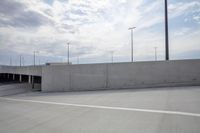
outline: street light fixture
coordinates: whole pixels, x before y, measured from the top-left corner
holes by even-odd
[[[133,62],[133,30],[137,27],[131,27],[127,30],[131,30],[131,62]]]

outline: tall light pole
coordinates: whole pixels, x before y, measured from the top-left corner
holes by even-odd
[[[113,64],[114,58],[113,54],[114,56],[114,51],[109,52],[111,53],[111,61]]]
[[[34,63],[33,61],[35,67],[36,63],[36,53],[39,53],[39,51],[34,51],[34,56],[33,54],[34,58]]]
[[[22,65],[25,66],[25,60],[23,56],[22,59]]]
[[[77,64],[79,64],[79,56],[77,56]]]
[[[131,30],[131,62],[133,62],[133,30],[137,27],[132,27],[127,30]]]
[[[155,61],[157,61],[157,47],[154,47],[155,51]]]
[[[69,47],[70,43],[67,43],[68,47],[68,65],[69,63]]]
[[[168,31],[168,4],[167,0],[165,0],[165,51],[166,49],[165,54],[165,59],[168,60],[169,60],[169,44]]]
[[[22,56],[20,54],[20,68],[22,65]]]
[[[12,66],[12,57],[10,57],[10,66]]]

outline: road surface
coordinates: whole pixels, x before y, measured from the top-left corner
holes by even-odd
[[[106,91],[71,92],[59,93],[50,93],[32,92],[10,96],[0,97],[0,133],[56,133],[54,132],[63,133],[200,133],[200,87],[190,87],[175,87],[163,88],[141,89]]]

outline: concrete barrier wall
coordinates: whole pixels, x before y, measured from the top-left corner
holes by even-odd
[[[178,61],[169,61],[147,62],[126,63],[104,64],[98,64],[76,65],[54,66],[47,66],[42,68],[42,91],[68,91],[89,90],[112,89],[131,88],[146,87],[169,86],[192,85],[200,85],[200,60],[182,60]]]
[[[70,68],[67,66],[45,66],[47,67],[43,67],[42,72],[42,91],[64,91],[68,89],[69,91],[70,87]]]
[[[102,89],[107,88],[107,65],[103,64],[96,64],[92,65],[77,65],[71,66],[71,78],[70,76],[71,83],[70,90],[94,90],[98,88],[98,89]]]

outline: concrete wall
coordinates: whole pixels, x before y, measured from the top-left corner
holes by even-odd
[[[126,63],[104,64],[98,64],[76,65],[54,66],[47,66],[42,68],[42,91],[69,91],[88,90],[111,89],[131,88],[146,87],[169,86],[192,85],[200,85],[200,60],[182,60],[178,61],[168,61],[148,62]]]
[[[69,66],[65,65],[67,66],[49,66],[43,67],[42,72],[42,91],[65,91],[67,89],[69,90],[70,89],[69,85],[70,87],[70,81],[69,79],[70,75]]]

